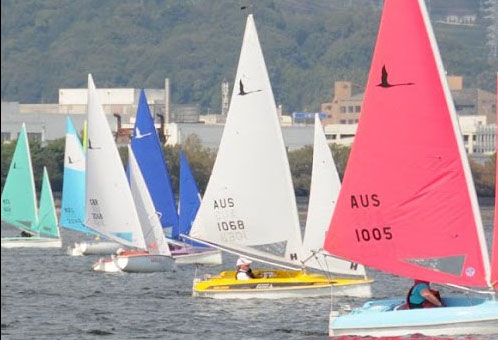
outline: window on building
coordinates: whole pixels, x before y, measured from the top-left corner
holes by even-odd
[[[336,134],[331,134],[333,135],[326,135],[326,139],[329,140],[336,140],[337,136]]]
[[[358,105],[356,106],[355,107],[355,112],[359,113],[361,111],[361,107],[362,106]]]
[[[475,135],[473,135],[472,138],[473,141],[476,141],[477,140],[477,136]]]
[[[346,113],[346,107],[342,106],[340,108],[340,113]]]
[[[340,122],[340,124],[346,124],[347,121],[345,119],[341,119]]]
[[[42,134],[40,133],[28,132],[27,134],[28,140],[34,142],[32,141],[41,142],[42,140]]]
[[[348,106],[348,113],[354,113],[354,106]]]
[[[357,119],[355,119],[355,123],[357,124],[359,120]]]
[[[464,138],[464,142],[468,142],[469,138],[469,136],[468,135],[464,135],[463,138]]]
[[[1,132],[1,142],[8,141],[12,140],[11,139],[11,133],[9,132]]]
[[[354,119],[350,119],[349,121],[348,119],[348,124],[354,124]]]

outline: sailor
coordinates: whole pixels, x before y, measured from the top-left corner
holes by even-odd
[[[29,233],[23,230],[20,235],[22,237],[30,237],[33,236]]]
[[[250,267],[252,261],[248,259],[241,257],[237,260],[236,267],[237,268],[236,275],[236,279],[239,280],[248,280],[256,278]]]
[[[414,280],[414,284],[409,291],[407,298],[407,302],[409,309],[425,308],[442,307],[443,305],[438,291],[430,289],[430,283],[426,281],[418,280]]]

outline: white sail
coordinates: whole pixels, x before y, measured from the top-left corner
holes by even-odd
[[[190,234],[194,238],[228,246],[233,249],[244,249],[249,252],[254,249],[274,255],[288,263],[299,263],[302,245],[294,191],[287,157],[271,87],[253,18],[250,14],[247,21],[239,63],[226,124],[212,173],[198,214]]]
[[[65,150],[64,167],[72,170],[84,172],[85,170],[85,156],[79,140],[76,134],[70,133],[66,133],[65,140]]]
[[[129,163],[130,185],[141,226],[145,242],[146,248],[150,254],[157,254],[171,256],[171,254],[163,232],[161,224],[158,217],[144,179],[137,162],[131,146],[128,146]]]
[[[305,233],[303,243],[303,259],[310,258],[304,265],[329,272],[356,275],[365,275],[365,270],[363,266],[353,263],[328,256],[319,255],[313,256],[313,252],[318,252],[327,253],[322,249],[324,242],[326,233],[328,229],[339,193],[341,185],[339,175],[323,130],[318,114],[315,117],[313,162],[309,204]]]
[[[145,249],[145,244],[137,213],[124,168],[121,161],[120,156],[97,93],[91,75],[88,76],[88,142],[86,172],[86,178],[85,225],[94,230],[122,244],[139,248]]]

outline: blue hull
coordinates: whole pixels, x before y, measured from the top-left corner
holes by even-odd
[[[419,333],[432,336],[445,335],[490,334],[498,334],[498,302],[478,297],[469,297],[461,295],[443,298],[444,308],[415,309],[411,310],[402,309],[398,308],[404,304],[404,299],[398,299],[369,301],[359,308],[354,310],[349,314],[337,317],[337,312],[331,312],[329,331],[331,336],[342,335],[375,336],[399,336]]]

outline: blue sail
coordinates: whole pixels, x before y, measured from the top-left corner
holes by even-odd
[[[190,168],[186,157],[182,151],[180,151],[180,202],[179,225],[179,233],[171,235],[175,238],[178,238],[178,234],[183,234],[188,235],[189,233],[201,203],[200,195],[194,178]]]
[[[63,184],[60,223],[62,227],[90,234],[96,235],[96,233],[84,225],[85,213],[85,165],[86,161],[82,146],[71,119],[67,116],[66,123],[66,140],[64,162]]]
[[[169,174],[163,152],[161,144],[154,125],[154,121],[148,107],[144,91],[142,89],[140,96],[136,119],[131,142],[131,147],[144,178],[155,208],[160,220],[162,227],[168,230],[178,230],[178,215],[176,203]]]

